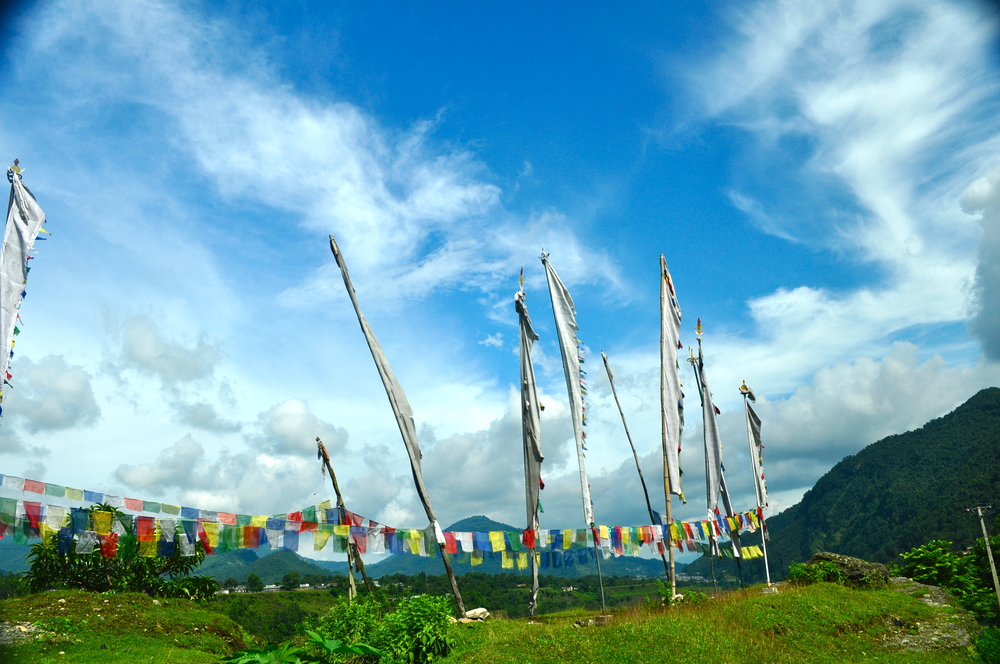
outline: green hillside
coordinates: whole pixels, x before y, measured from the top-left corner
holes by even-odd
[[[950,540],[963,549],[982,536],[977,518],[965,509],[984,504],[1000,505],[1000,388],[986,388],[949,414],[931,421],[917,430],[887,437],[844,459],[817,481],[800,502],[768,520],[772,540],[768,546],[772,575],[783,576],[790,562],[803,562],[819,551],[829,551],[885,563],[893,561],[898,555],[932,539]],[[763,565],[751,560],[744,568],[745,579],[762,580]],[[688,573],[707,573],[708,563],[703,558],[689,566]],[[732,574],[733,564],[719,562],[716,569]]]

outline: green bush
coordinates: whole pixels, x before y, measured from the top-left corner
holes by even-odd
[[[368,643],[382,653],[381,659],[368,656],[354,656],[350,662],[380,662],[384,664],[420,664],[433,662],[445,656],[455,644],[449,633],[452,607],[450,598],[424,595],[401,599],[392,611],[373,597],[357,597],[352,602],[343,597],[327,614],[315,622],[316,632],[326,638],[349,643]],[[346,661],[342,658],[312,651],[313,656],[325,656],[327,662]]]
[[[196,546],[196,554],[192,556],[181,556],[179,546],[171,557],[139,556],[140,546],[131,519],[109,505],[99,504],[92,507],[91,511],[111,512],[115,520],[122,524],[125,532],[118,537],[116,551],[114,557],[103,557],[99,546],[87,554],[79,553],[72,547],[64,553],[59,553],[57,537],[53,536],[31,546],[29,554],[30,566],[24,577],[28,590],[35,592],[54,589],[78,589],[94,592],[136,592],[156,596],[204,599],[213,596],[218,589],[218,584],[209,577],[189,575],[204,561],[205,554],[200,541]]]
[[[445,656],[454,645],[454,639],[449,635],[450,619],[452,611],[451,602],[449,598],[426,595],[418,595],[400,601],[395,611],[387,615],[380,627],[375,645],[385,654],[383,661],[419,664],[433,662]]]
[[[993,627],[989,627],[984,630],[982,634],[976,642],[976,649],[980,656],[984,664],[1000,664],[1000,629]]]
[[[844,584],[846,578],[842,570],[834,562],[822,561],[810,564],[796,563],[790,564],[787,576],[788,581],[802,585],[806,585],[821,582]]]

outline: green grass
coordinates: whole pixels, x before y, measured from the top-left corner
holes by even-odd
[[[0,646],[0,661],[30,664],[55,662],[92,663],[114,663],[161,662],[181,664],[215,663],[224,655],[247,646],[247,637],[241,628],[225,616],[186,600],[161,599],[156,601],[143,594],[96,594],[79,591],[53,591],[0,602],[0,620],[21,623],[32,623],[46,631],[41,638],[20,642],[12,647]]]
[[[613,610],[613,618],[607,626],[573,627],[575,620],[594,618],[598,611],[581,609],[541,616],[537,621],[492,619],[469,627],[457,625],[452,629],[458,645],[444,663],[479,663],[665,661],[677,664],[713,662],[717,664],[833,664],[867,662],[891,664],[973,664],[981,661],[971,648],[908,653],[885,645],[888,636],[918,632],[917,627],[950,618],[952,610],[931,607],[910,596],[894,591],[857,591],[825,583],[798,588],[784,587],[778,595],[761,595],[758,589],[731,592],[699,606],[684,606],[668,609],[653,605]],[[46,630],[45,637],[0,650],[0,661],[30,664],[54,662],[99,663],[167,662],[181,664],[214,663],[227,654],[246,646],[250,636],[222,613],[222,602],[201,604],[180,600],[154,600],[143,595],[103,595],[72,591],[55,591],[0,602],[0,620],[32,623]],[[282,610],[279,598],[264,594],[248,599],[250,611],[265,614]],[[310,611],[320,612],[329,600],[321,594],[293,593],[293,601]]]
[[[926,652],[897,652],[882,644],[887,633],[941,617],[941,611],[894,591],[856,591],[826,583],[801,588],[783,588],[779,595],[760,595],[758,590],[730,593],[699,607],[641,608],[616,612],[609,625],[578,628],[572,624],[586,612],[543,616],[535,626],[524,621],[490,621],[467,628],[456,628],[458,646],[444,662],[474,662],[478,663],[668,661],[672,664],[698,663],[811,664],[857,662],[949,664],[980,662],[972,648]],[[903,628],[894,627],[892,621],[902,621]]]

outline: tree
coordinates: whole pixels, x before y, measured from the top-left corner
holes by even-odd
[[[285,574],[280,585],[281,589],[288,591],[297,589],[300,584],[300,576],[298,572],[294,571]]]
[[[170,557],[140,556],[140,546],[131,517],[106,504],[97,504],[90,508],[91,512],[111,513],[113,519],[121,525],[122,535],[111,534],[90,553],[77,553],[75,546],[68,545],[61,534],[49,537],[33,545],[29,554],[30,566],[25,575],[28,589],[33,592],[63,588],[72,588],[95,592],[139,592],[154,596],[205,598],[213,596],[218,590],[218,583],[208,576],[190,576],[204,559],[205,554],[201,543],[196,544],[194,556],[182,556],[178,546]]]
[[[252,592],[259,592],[263,590],[264,586],[263,582],[258,575],[254,573],[250,573],[248,576],[246,585],[248,590]]]
[[[239,585],[239,581],[232,577],[228,577],[222,584],[223,588],[231,589],[235,588]]]

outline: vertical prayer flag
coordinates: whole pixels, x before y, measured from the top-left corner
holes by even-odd
[[[593,507],[585,465],[584,430],[585,419],[581,378],[581,359],[579,342],[577,335],[576,311],[572,297],[549,262],[547,253],[542,253],[541,258],[546,273],[567,386],[571,419],[575,436],[585,522],[588,525],[594,525]]]
[[[33,250],[35,240],[46,218],[31,192],[22,184],[20,169],[14,167],[7,170],[11,186],[7,219],[0,254],[0,376],[7,376],[11,359],[15,325],[24,294],[24,285],[27,279],[27,260]]]
[[[680,463],[681,437],[684,423],[683,400],[678,367],[677,351],[680,344],[679,337],[682,316],[671,276],[662,253],[660,257],[661,279],[661,320],[660,353],[661,364],[660,379],[662,440],[664,460],[664,475],[668,479],[671,493],[683,497]]]

